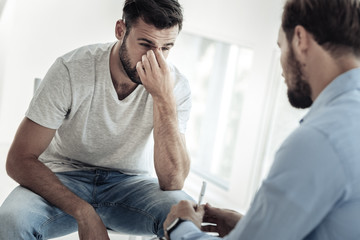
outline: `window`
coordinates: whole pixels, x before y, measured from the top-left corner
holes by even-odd
[[[292,108],[288,102],[286,94],[287,89],[281,74],[280,53],[277,49],[273,51],[267,65],[259,65],[259,59],[265,55],[258,48],[249,48],[210,39],[193,34],[182,32],[179,36],[175,47],[169,58],[189,80],[191,86],[193,99],[193,106],[187,130],[187,144],[192,161],[192,172],[186,185],[186,191],[196,198],[196,195],[200,189],[202,179],[208,180],[208,190],[205,196],[210,202],[245,212],[262,181],[266,176],[273,161],[277,149],[290,132],[298,126],[298,122],[307,111]],[[254,71],[263,71],[263,78],[254,80]],[[253,66],[255,62],[254,54],[257,50],[257,67]],[[274,45],[274,49],[278,48]]]
[[[177,40],[176,45],[169,58],[186,76],[189,80],[192,89],[193,105],[187,131],[187,144],[192,160],[192,171],[207,180],[225,189],[227,188],[230,180],[235,154],[238,129],[241,123],[241,112],[243,101],[243,96],[249,72],[251,68],[253,56],[253,52],[251,49],[242,47],[235,45],[217,41],[183,32]]]

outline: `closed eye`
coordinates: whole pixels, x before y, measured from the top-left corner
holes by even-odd
[[[138,44],[140,45],[147,48],[151,48],[153,46],[149,45],[151,44],[143,43]]]
[[[149,49],[155,48],[156,47],[152,45],[147,43],[140,43],[138,44],[144,47],[144,48]],[[164,51],[169,51],[171,49],[172,45],[170,46],[171,45],[167,46],[161,47],[161,50]]]

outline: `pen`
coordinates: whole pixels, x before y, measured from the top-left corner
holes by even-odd
[[[196,208],[200,206],[205,193],[206,187],[206,183],[207,185],[206,181],[203,181],[202,183],[202,187],[200,193],[198,201]]]

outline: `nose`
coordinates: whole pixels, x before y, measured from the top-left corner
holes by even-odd
[[[151,50],[155,51],[156,50],[162,51],[161,47],[157,47],[153,46],[152,45]]]
[[[155,51],[157,51],[163,55],[165,56],[165,53],[162,47],[153,47],[152,49],[155,54]]]

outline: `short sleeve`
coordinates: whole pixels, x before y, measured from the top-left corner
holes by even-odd
[[[69,113],[71,109],[71,88],[69,74],[68,70],[60,57],[55,62],[50,68],[41,83],[39,87],[35,93],[31,101],[28,109],[26,113],[26,117],[42,126],[53,129],[58,129],[61,125]]]

